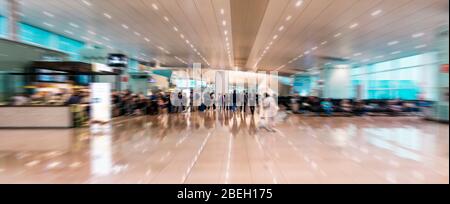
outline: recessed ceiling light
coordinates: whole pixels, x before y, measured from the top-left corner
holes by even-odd
[[[395,51],[390,54],[395,55],[401,53],[401,51]]]
[[[285,27],[284,26],[281,26],[281,28],[280,26],[278,30],[280,31],[283,31]]]
[[[427,45],[425,44],[421,45],[419,45],[414,48],[419,49],[427,47]]]
[[[225,26],[226,26],[227,22],[224,20],[223,19],[222,25]]]
[[[421,37],[425,35],[424,33],[417,33],[412,35],[413,38],[417,38]]]
[[[295,5],[296,7],[300,7],[303,3],[303,0],[298,0]]]
[[[54,25],[47,22],[44,22],[43,24],[49,27],[54,27]]]
[[[123,24],[122,23],[122,27],[125,29],[129,29],[129,27],[127,25]]]
[[[348,28],[353,29],[359,26],[359,24],[357,23],[355,23],[349,26],[351,27]]]
[[[338,33],[333,36],[336,38],[342,35],[341,33]]]
[[[329,42],[325,41],[320,44],[323,45],[324,45],[328,43]]]
[[[166,16],[164,16],[165,21],[169,22],[170,21],[168,17]]]
[[[22,17],[26,17],[24,16],[26,15],[21,12],[16,11],[14,12],[17,16],[18,15]]]
[[[173,27],[173,29],[177,32],[178,32],[178,28],[177,27]]]
[[[70,26],[77,28],[79,28],[79,25],[78,25],[74,23],[69,23]]]
[[[318,47],[313,47],[312,50],[314,50],[318,49]]]
[[[110,39],[106,37],[102,37],[104,40],[109,41],[110,41]]]
[[[65,33],[72,35],[74,35],[74,33],[73,32],[68,30],[64,30]]]
[[[309,51],[305,51],[304,54],[307,55],[311,52],[308,50]]]
[[[223,9],[221,9],[220,12],[223,16],[225,14],[225,10]]]
[[[352,56],[358,57],[356,56],[361,56],[363,54],[361,53],[356,53]]]
[[[292,18],[292,16],[287,16],[285,20],[288,21],[290,21]]]
[[[44,11],[43,14],[49,17],[53,18],[54,16],[54,15],[46,11]]]
[[[112,19],[112,16],[107,13],[102,14],[107,18],[110,19]]]
[[[394,41],[390,42],[386,45],[391,46],[398,44],[400,42],[398,41]]]
[[[145,41],[150,42],[150,39],[146,37],[147,38],[144,38]]]
[[[85,5],[90,6],[92,5],[89,1],[85,0],[82,0],[82,1]]]
[[[382,13],[382,10],[380,9],[381,10],[377,10],[371,13],[372,16],[377,16]]]
[[[275,40],[278,39],[278,35],[276,35],[272,38]]]
[[[134,33],[136,36],[140,36],[142,35],[138,32],[134,32]]]
[[[88,30],[88,33],[92,35],[96,35],[96,33],[92,31]]]
[[[224,34],[227,35],[228,33],[227,29],[226,31],[225,29]]]
[[[159,9],[157,5],[153,3],[152,6],[154,10],[158,10]]]
[[[378,59],[385,58],[383,57],[385,56],[381,55],[374,58]]]
[[[180,37],[183,39],[186,37],[182,34],[180,34]]]

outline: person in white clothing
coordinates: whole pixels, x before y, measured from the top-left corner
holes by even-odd
[[[274,132],[273,126],[274,127],[275,118],[277,115],[279,108],[275,100],[270,94],[266,93],[263,95],[265,96],[262,102],[262,110],[263,115],[262,116],[264,119],[266,124],[265,125],[267,130],[270,131]]]
[[[18,95],[17,95],[13,97],[12,98],[12,105],[15,106],[22,106],[28,104],[30,100],[29,99],[25,94],[20,94]]]

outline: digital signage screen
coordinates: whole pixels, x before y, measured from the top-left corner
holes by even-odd
[[[67,82],[68,78],[68,76],[64,74],[66,74],[66,72],[56,71],[44,69],[39,69],[37,70],[38,74],[37,77],[37,81],[44,82],[52,82],[63,83]],[[58,75],[58,74],[62,74],[63,75]]]
[[[128,65],[128,59],[126,55],[120,54],[109,54],[108,59],[108,63],[107,61],[108,66],[113,67],[127,67]]]

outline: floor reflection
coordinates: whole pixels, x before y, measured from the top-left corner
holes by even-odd
[[[111,125],[69,130],[0,130],[0,183],[448,183],[449,175],[449,132],[448,125],[424,121],[418,118],[400,117],[392,118],[388,117],[338,118],[291,116],[276,126],[276,132],[269,132],[256,128],[260,118],[247,114],[211,111],[204,113],[196,113],[150,116],[116,119]]]

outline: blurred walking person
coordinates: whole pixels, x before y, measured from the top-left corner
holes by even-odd
[[[275,99],[268,93],[264,93],[264,98],[262,102],[262,108],[261,106],[262,112],[262,118],[263,124],[261,124],[261,126],[269,131],[274,132],[276,131],[272,128],[274,128],[275,118],[277,115],[279,108],[277,104]]]

